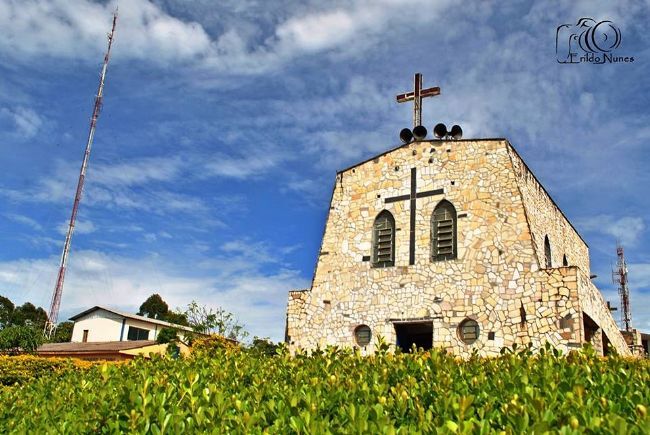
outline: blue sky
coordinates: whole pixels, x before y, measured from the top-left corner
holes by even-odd
[[[411,89],[413,72],[423,72],[425,86],[441,86],[443,95],[425,101],[423,119],[430,131],[437,122],[461,124],[466,138],[507,137],[590,245],[595,281],[607,299],[619,303],[610,275],[617,238],[624,244],[629,265],[635,326],[650,331],[649,175],[650,107],[650,5],[649,1],[523,2],[465,2],[412,0],[284,1],[233,0],[188,2],[131,0],[121,2],[114,49],[63,296],[61,319],[98,303],[134,311],[149,294],[157,292],[175,308],[193,301],[233,311],[254,335],[282,339],[288,289],[309,287],[336,171],[398,144],[398,130],[411,124],[411,107],[394,103],[395,95]],[[85,142],[98,76],[115,2],[48,0],[0,0],[0,281],[0,293],[19,303],[29,300],[48,309]],[[633,63],[563,65],[556,62],[555,31],[560,24],[574,23],[582,17],[613,21],[621,29],[622,41],[615,53],[635,57]]]

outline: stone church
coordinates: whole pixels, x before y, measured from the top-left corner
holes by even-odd
[[[443,348],[463,357],[477,351],[481,355],[497,355],[503,347],[531,344],[536,349],[548,342],[564,352],[590,342],[603,355],[612,347],[622,355],[631,353],[599,290],[590,281],[589,247],[507,139],[429,140],[415,139],[337,173],[318,260],[310,289],[289,292],[285,337],[291,349],[311,349],[333,345],[360,348],[372,354],[379,338],[406,351],[413,346]],[[419,112],[423,94],[416,74],[416,91],[401,96],[415,95],[415,125],[420,125]]]

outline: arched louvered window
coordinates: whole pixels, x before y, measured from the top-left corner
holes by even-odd
[[[384,209],[375,219],[373,227],[373,250],[372,263],[373,267],[385,267],[394,266],[395,250],[395,222],[391,213]]]
[[[544,245],[545,263],[545,267],[548,268],[552,268],[552,259],[550,242],[548,236],[545,236]]]
[[[431,257],[432,261],[442,261],[457,258],[457,215],[454,207],[448,200],[442,200],[436,207],[432,215],[431,224]]]

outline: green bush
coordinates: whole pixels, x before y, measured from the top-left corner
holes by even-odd
[[[0,356],[0,385],[8,386],[12,386],[16,384],[24,384],[39,378],[46,376],[50,376],[54,373],[59,374],[69,371],[77,372],[78,370],[88,368],[98,363],[89,362],[80,360],[60,358],[46,358],[30,355],[22,355],[18,356]]]
[[[6,352],[12,354],[17,354],[23,352],[32,352],[36,350],[43,340],[42,332],[30,326],[17,326],[13,325],[0,330],[0,351]]]
[[[54,430],[63,433],[116,432],[189,433],[282,433],[488,433],[504,431],[511,434],[528,433],[649,433],[650,365],[648,361],[618,357],[600,358],[590,352],[576,353],[565,357],[547,349],[536,356],[527,351],[507,353],[497,358],[473,358],[461,360],[439,351],[411,354],[392,354],[384,352],[366,358],[353,351],[333,349],[292,357],[285,352],[271,357],[250,354],[238,346],[208,346],[187,359],[154,358],[150,360],[138,359],[129,364],[104,365],[79,372],[68,371],[55,376],[46,376],[12,389],[0,392],[0,432],[42,433]]]

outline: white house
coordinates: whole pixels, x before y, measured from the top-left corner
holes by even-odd
[[[168,327],[174,328],[180,331],[193,331],[190,327],[173,324],[168,322],[115,310],[110,308],[96,306],[70,318],[74,323],[71,342],[104,342],[150,340],[155,341],[161,329]]]

